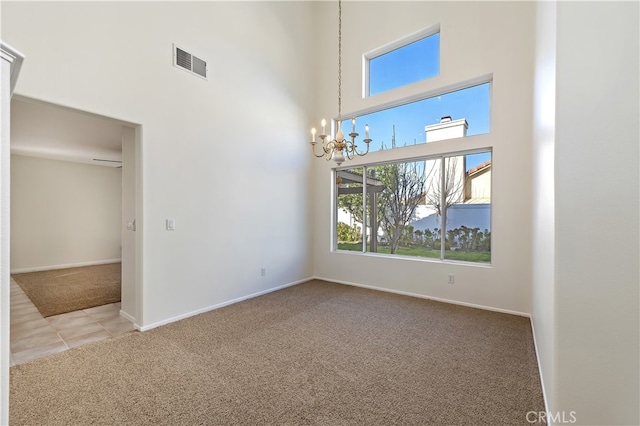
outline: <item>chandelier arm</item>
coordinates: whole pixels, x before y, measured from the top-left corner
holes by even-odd
[[[330,161],[333,157],[336,151],[336,145],[335,141],[329,141],[323,148],[325,151],[325,157],[326,161]]]
[[[345,141],[345,148],[352,156],[353,154],[355,145],[355,141],[353,139],[349,141]]]
[[[354,152],[359,156],[363,156],[366,155],[369,151],[369,142],[366,142],[365,140],[367,147],[367,148],[365,152],[361,153],[355,149],[354,148]]]
[[[321,148],[322,148],[323,152],[324,153],[318,154],[316,152],[316,148],[314,147],[318,144],[315,142],[311,142],[312,150],[314,156],[318,158],[326,157],[327,159],[331,159],[335,144],[334,145],[333,141],[326,143],[325,140],[326,136],[322,135],[321,136],[322,140],[323,140]]]
[[[348,159],[351,160],[354,158],[354,146],[350,141],[349,143],[345,143],[345,147],[344,151]]]
[[[316,153],[315,143],[312,143],[312,152],[315,157],[320,158],[325,157],[327,153],[326,148],[323,147],[323,153],[319,154]]]

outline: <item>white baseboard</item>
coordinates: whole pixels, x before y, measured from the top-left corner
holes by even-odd
[[[136,330],[140,330],[140,326],[136,323],[136,319],[134,317],[122,310],[120,310],[118,314],[131,322],[132,322]]]
[[[414,293],[366,285],[344,281],[314,276],[276,287],[221,303],[157,322],[139,328],[140,331],[145,331],[180,320],[203,313],[246,300],[299,284],[315,279],[346,285],[408,296],[452,304],[502,313],[531,318],[531,314],[522,312],[482,305],[435,297]]]
[[[300,280],[262,291],[238,298],[217,304],[184,314],[164,320],[140,327],[136,326],[140,331],[147,331],[154,328],[181,320],[190,317],[217,309],[266,294],[306,282],[313,278],[306,278]]]
[[[536,337],[535,329],[533,319],[531,315],[531,326],[533,338],[534,346],[540,379],[542,390],[545,409],[545,413],[550,413],[550,409],[547,398],[546,389],[544,384],[544,380],[542,372],[542,367],[540,362],[540,358],[538,348]]]
[[[380,291],[419,298],[457,305],[508,314],[530,318],[531,314],[522,312],[482,305],[435,297],[414,293],[366,285],[338,280],[319,277],[312,277],[315,279],[346,285]]]
[[[107,264],[113,263],[117,263],[121,262],[121,259],[108,259],[106,260],[81,262],[69,264],[53,265],[33,267],[15,269],[10,271],[10,274],[33,272],[70,268],[88,266]]]

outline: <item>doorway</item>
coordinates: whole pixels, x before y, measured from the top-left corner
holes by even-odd
[[[104,263],[121,262],[121,302],[111,308],[115,309],[114,325],[124,318],[136,325],[139,314],[136,286],[137,240],[136,206],[140,174],[138,164],[140,125],[24,97],[14,96],[11,107],[11,145],[12,163],[16,164],[15,170],[42,179],[49,179],[43,169],[53,168],[67,179],[84,180],[88,182],[76,182],[81,189],[79,193],[66,198],[66,202],[74,204],[62,212],[40,217],[41,225],[49,241],[29,250],[39,236],[33,220],[22,223],[22,213],[15,210],[24,206],[12,201],[11,273],[81,266]],[[35,210],[57,202],[53,195],[55,184],[36,201]],[[91,245],[90,235],[96,236],[97,244]],[[98,216],[109,220],[109,225],[100,221]],[[65,195],[65,188],[60,188],[60,196]],[[115,176],[119,188],[114,187]],[[97,312],[99,318],[107,314]],[[13,190],[16,195],[25,192]],[[17,181],[12,177],[12,186]],[[83,322],[84,319],[69,322]],[[88,325],[84,330],[92,330]]]

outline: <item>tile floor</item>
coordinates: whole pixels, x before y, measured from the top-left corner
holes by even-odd
[[[10,309],[10,340],[11,366],[16,365],[82,345],[102,340],[124,333],[134,331],[134,326],[130,321],[119,315],[120,303],[110,304],[44,318],[16,282],[11,278]]]

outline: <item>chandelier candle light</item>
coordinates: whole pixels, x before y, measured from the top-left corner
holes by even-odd
[[[369,137],[369,127],[365,124],[365,138],[363,141],[368,145],[364,153],[358,152],[355,140],[359,134],[356,131],[355,118],[351,118],[352,126],[352,130],[349,134],[350,140],[345,140],[342,129],[341,108],[341,30],[342,26],[341,15],[341,0],[338,0],[338,108],[337,131],[335,139],[326,134],[326,121],[324,118],[321,123],[322,129],[322,133],[318,135],[322,143],[322,153],[316,154],[316,128],[311,129],[312,138],[311,143],[313,153],[318,159],[323,157],[328,161],[333,159],[339,167],[345,160],[345,155],[349,160],[353,159],[355,155],[364,156],[369,152],[369,145],[371,141]]]

